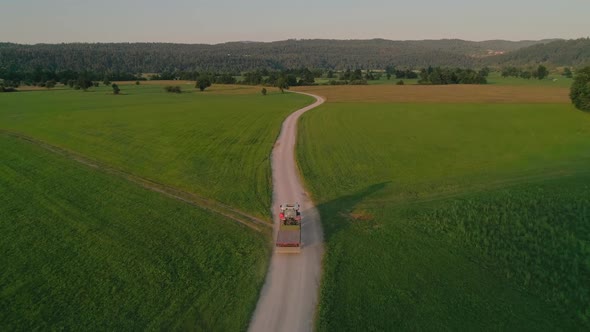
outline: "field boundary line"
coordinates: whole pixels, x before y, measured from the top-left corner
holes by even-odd
[[[268,222],[222,203],[162,183],[124,171],[104,163],[84,156],[71,150],[54,145],[34,138],[21,133],[0,129],[0,133],[26,142],[58,155],[103,172],[107,174],[114,175],[136,184],[146,189],[200,208],[223,216],[257,231],[261,232],[265,229],[271,230],[273,225]]]

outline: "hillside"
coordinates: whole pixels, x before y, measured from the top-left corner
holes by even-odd
[[[537,44],[511,52],[506,54],[488,58],[484,61],[489,64],[522,66],[525,65],[532,65],[542,63],[559,66],[572,66],[576,67],[590,64],[590,38],[584,38],[572,40],[558,40],[543,44]]]
[[[6,43],[0,43],[0,69],[31,71],[37,68],[57,70],[81,70],[135,72],[160,72],[168,70],[204,70],[234,72],[263,68],[276,69],[305,67],[330,69],[361,68],[384,68],[388,65],[407,67],[442,66],[461,67],[475,67],[480,65],[480,58],[493,54],[509,52],[545,41],[526,41],[516,42],[495,40],[491,41],[476,42],[453,39],[413,41],[395,41],[379,39],[367,40],[315,40],[289,40],[266,43],[260,42],[233,42],[213,45],[199,44],[135,43],[106,43],[90,44],[86,43],[25,45]]]

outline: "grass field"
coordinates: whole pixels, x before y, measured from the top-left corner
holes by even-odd
[[[517,87],[511,86],[475,85],[411,85],[405,86],[381,85],[379,86],[315,86],[294,88],[294,90],[313,93],[323,96],[330,102],[339,102],[374,103],[476,103],[569,103],[569,89],[550,87],[521,86]]]
[[[177,94],[164,93],[162,82],[148,82],[141,85],[121,85],[123,95],[113,96],[109,88],[104,87],[86,92],[69,90],[28,92],[5,94],[0,98],[0,129],[21,133],[79,153],[126,171],[223,202],[260,216],[268,217],[271,197],[269,154],[280,129],[280,124],[289,113],[311,102],[311,98],[302,95],[273,93],[262,97],[259,87],[229,86],[215,86],[203,93],[195,92],[194,86],[185,82],[163,82],[182,86],[187,93]]]
[[[236,331],[246,329],[265,275],[269,253],[267,237],[229,220],[186,204],[143,189],[129,182],[103,173],[74,161],[63,158],[27,142],[0,134],[1,163],[0,168],[0,267],[0,330],[194,330]],[[39,110],[43,102],[55,102],[49,92],[47,97],[22,94],[21,103],[37,105],[36,115],[33,110],[10,113],[24,118],[49,120],[46,126],[57,125],[57,120],[78,119],[75,111],[61,112],[57,104],[45,111]],[[92,110],[79,110],[87,115],[92,119]],[[76,123],[80,126],[90,128],[90,123]],[[48,127],[48,136],[57,128]],[[77,96],[69,95],[75,105]],[[44,125],[30,125],[38,130]],[[6,117],[6,108],[2,108],[2,116]],[[58,100],[65,100],[63,95],[57,95]],[[142,112],[132,107],[129,112]]]
[[[588,245],[590,212],[590,174],[590,116],[572,109],[561,88],[487,86],[488,91],[476,90],[464,93],[473,87],[449,87],[448,93],[434,92],[439,87],[425,87],[422,104],[418,92],[408,97],[394,91],[403,87],[383,87],[368,93],[370,103],[361,102],[366,92],[344,91],[348,86],[325,92],[330,102],[304,116],[301,123],[298,150],[298,160],[307,185],[320,209],[325,232],[327,250],[321,295],[318,326],[321,331],[364,330],[540,330],[579,329],[589,324],[590,254]]]

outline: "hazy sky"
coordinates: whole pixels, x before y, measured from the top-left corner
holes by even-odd
[[[590,0],[421,0],[399,1],[373,0],[358,1],[344,0],[295,0],[287,2],[278,0],[92,0],[0,0],[0,41],[24,43],[91,42],[126,42],[143,41],[150,42],[215,43],[240,40],[269,41],[293,38],[319,38],[352,39],[384,38],[397,40],[455,38],[471,40],[502,39],[516,40],[554,38],[574,38],[590,36]]]

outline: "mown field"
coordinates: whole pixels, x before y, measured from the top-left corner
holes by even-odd
[[[409,97],[398,91],[409,87],[376,87],[368,102],[362,102],[363,94],[355,94],[346,87],[321,91],[329,96],[328,103],[304,115],[301,121],[298,149],[298,161],[308,188],[319,206],[325,231],[327,251],[317,326],[322,331],[365,330],[566,330],[587,328],[590,324],[590,228],[590,115],[574,110],[561,88],[533,87],[513,87],[512,93],[502,87],[489,86],[479,94],[471,87],[457,86],[443,92],[441,87],[421,87],[424,101],[419,103],[417,90]],[[317,91],[324,87],[308,88]]]
[[[165,84],[180,84],[186,93],[178,94],[165,93],[161,82],[138,85],[121,85],[123,95],[113,96],[110,88],[103,87],[86,92],[70,90],[23,92],[3,95],[0,99],[0,129],[21,133],[76,152],[131,173],[229,204],[259,216],[268,217],[271,198],[269,155],[283,120],[289,113],[310,103],[312,99],[305,96],[272,92],[265,96],[260,95],[260,87],[215,86],[202,93],[194,90],[194,83],[165,82]]]
[[[265,276],[269,251],[267,237],[233,221],[144,189],[123,179],[111,176],[23,141],[0,134],[0,254],[0,330],[181,330],[230,331],[245,330],[257,301],[258,293]],[[92,127],[91,122],[80,123],[81,116],[75,110],[60,112],[61,108],[73,107],[68,103],[56,104],[44,111],[41,107],[43,103],[66,101],[63,95],[34,96],[22,94],[21,102],[36,108],[11,111],[12,116],[30,120],[32,132],[37,133],[47,126],[45,133],[49,137],[60,137],[56,131],[60,120],[77,123],[79,132],[72,129],[74,136]],[[118,118],[105,107],[93,110],[92,105],[69,94],[72,103],[83,103],[88,108],[77,111],[93,118],[94,113],[106,112]],[[3,125],[7,123],[7,108],[2,108]],[[130,107],[129,113],[140,113],[142,109]],[[32,119],[47,119],[47,124],[37,123]],[[76,128],[65,122],[61,128]],[[64,131],[62,140],[70,136]]]

